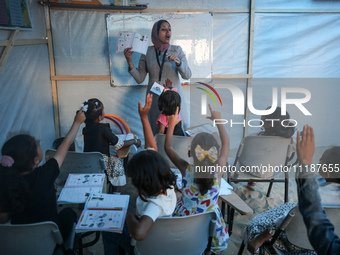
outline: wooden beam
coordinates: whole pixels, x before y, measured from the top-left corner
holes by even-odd
[[[61,136],[60,129],[59,106],[58,103],[58,99],[57,86],[56,81],[51,78],[55,76],[55,67],[54,60],[53,45],[51,29],[50,22],[50,17],[49,8],[46,6],[44,6],[46,29],[48,44],[48,50],[49,58],[50,70],[51,80],[52,92],[53,112],[54,116],[55,134],[57,139]]]
[[[94,81],[111,80],[111,76],[99,75],[94,75],[90,76],[51,76],[51,80],[58,81]]]
[[[340,13],[340,9],[255,9],[255,12],[258,13]]]
[[[14,30],[16,31],[12,31],[8,40],[7,41],[7,45],[6,43],[5,48],[1,56],[0,61],[0,75],[6,63],[15,41],[19,30]]]
[[[206,12],[215,13],[249,13],[249,9],[145,9],[140,12],[153,13],[196,13],[208,13]]]
[[[17,40],[14,42],[14,46],[33,45],[42,44],[47,44],[48,42],[48,40],[46,39],[25,39],[23,40]],[[0,47],[2,46],[6,46],[9,41],[10,40],[0,40]]]
[[[245,79],[252,78],[252,74],[232,74],[228,75],[213,75],[213,79]]]

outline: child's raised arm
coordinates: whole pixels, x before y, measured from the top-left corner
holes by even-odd
[[[156,144],[151,127],[148,119],[147,114],[149,111],[151,107],[152,101],[152,96],[151,94],[147,94],[145,105],[142,109],[142,105],[140,101],[138,104],[139,112],[143,127],[143,131],[145,139],[145,147],[148,148],[152,148],[156,150],[157,152],[157,148]]]
[[[229,150],[229,138],[227,133],[223,125],[224,124],[217,124],[218,129],[220,137],[222,143],[222,147],[220,151],[220,155],[218,160],[216,163],[220,166],[226,166],[228,160]],[[211,113],[211,117],[207,117],[207,118],[212,120],[221,119],[221,113],[217,111],[213,111],[209,103],[209,108]],[[222,177],[223,173],[223,171],[220,171],[218,174],[219,177]]]
[[[176,167],[180,170],[183,175],[189,163],[187,162],[178,155],[171,147],[173,134],[175,126],[182,120],[177,118],[178,114],[179,108],[177,107],[175,115],[173,115],[169,116],[168,121],[168,128],[166,136],[164,145],[164,149],[170,159]]]
[[[72,125],[69,131],[61,144],[58,148],[54,156],[58,163],[59,167],[61,166],[65,158],[70,145],[72,144],[76,136],[80,126],[85,120],[85,115],[81,108],[77,113],[75,117]]]

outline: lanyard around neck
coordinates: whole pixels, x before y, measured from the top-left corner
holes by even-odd
[[[161,81],[162,73],[163,68],[164,64],[167,51],[167,50],[165,51],[163,56],[162,63],[161,65],[159,59],[157,50],[155,47],[155,53],[157,61],[158,64],[160,68],[159,75],[159,81]]]

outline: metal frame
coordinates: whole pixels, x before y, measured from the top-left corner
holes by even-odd
[[[114,6],[110,6],[83,4],[71,4],[73,3],[64,4],[40,1],[44,6],[47,35],[47,39],[27,40],[15,40],[18,32],[17,30],[12,32],[8,40],[0,40],[0,47],[4,46],[6,47],[1,56],[0,61],[0,74],[3,69],[9,54],[13,46],[21,45],[48,44],[48,49],[50,61],[50,66],[52,89],[52,96],[56,138],[60,137],[60,127],[58,98],[57,91],[57,81],[81,81],[110,80],[110,76],[104,75],[76,76],[57,76],[55,71],[53,51],[53,41],[50,24],[50,9],[54,9],[87,11],[116,12],[147,13],[167,12],[182,13],[196,13],[209,12],[213,14],[216,13],[249,13],[249,33],[248,56],[247,74],[213,75],[213,68],[212,71],[212,79],[247,79],[247,88],[251,88],[253,56],[254,32],[254,21],[255,13],[340,13],[340,9],[255,9],[255,0],[250,0],[250,9],[149,9],[145,6],[138,7]],[[246,125],[243,130],[243,138],[248,134],[248,128]],[[249,111],[246,106],[245,120],[249,121]],[[213,56],[211,59],[213,65]],[[214,45],[212,41],[210,45]],[[247,107],[247,99],[245,103]]]

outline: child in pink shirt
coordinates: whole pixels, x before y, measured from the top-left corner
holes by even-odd
[[[169,116],[173,115],[176,113],[176,109],[178,108],[180,112],[181,98],[176,88],[172,88],[171,85],[172,85],[171,81],[167,79],[166,82],[166,87],[163,91],[158,100],[158,107],[161,112],[157,120],[157,124],[159,125],[159,129],[158,133],[166,134],[168,126],[168,120]],[[175,127],[173,135],[185,136],[182,127],[182,121],[180,121]],[[177,115],[178,119],[181,119],[180,114]]]

